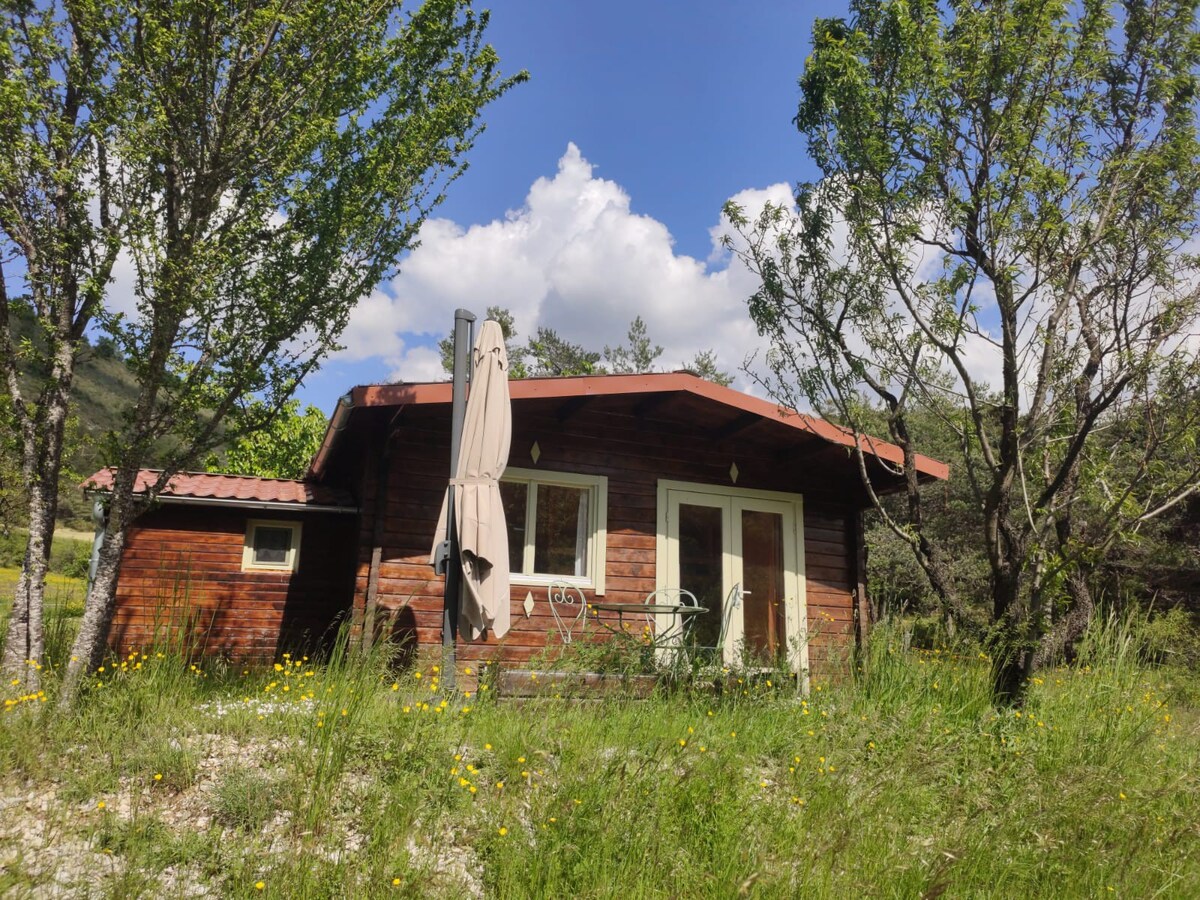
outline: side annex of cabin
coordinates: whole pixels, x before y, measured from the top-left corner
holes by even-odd
[[[844,657],[866,624],[862,511],[868,504],[850,437],[833,426],[683,374],[532,379],[512,383],[513,441],[501,491],[509,526],[512,628],[501,640],[459,641],[456,655],[463,666],[488,659],[520,666],[559,640],[545,595],[549,581],[569,581],[589,599],[636,603],[660,587],[685,587],[718,612],[732,585],[753,586],[738,612],[726,656],[750,647],[806,670]],[[440,647],[444,583],[429,563],[432,538],[449,475],[450,388],[448,384],[357,387],[340,404],[306,480],[284,483],[233,476],[178,476],[131,532],[123,557],[111,645],[122,652],[167,634],[191,633],[199,650],[245,660],[271,660],[288,648],[303,647],[348,618],[359,641],[388,635],[417,650]],[[292,568],[248,565],[256,537],[271,560],[292,540],[297,554]],[[887,490],[899,482],[881,462],[870,471],[876,489]],[[897,462],[898,448],[875,441],[871,458]],[[945,478],[945,466],[921,459],[923,478]]]

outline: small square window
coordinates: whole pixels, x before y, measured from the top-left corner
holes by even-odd
[[[297,569],[301,531],[301,523],[293,522],[250,520],[247,526],[242,569],[249,570],[283,571],[292,572]]]

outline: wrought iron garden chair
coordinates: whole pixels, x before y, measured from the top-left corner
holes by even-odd
[[[695,661],[703,665],[718,665],[723,662],[724,647],[734,612],[742,604],[742,598],[751,592],[743,590],[740,582],[734,584],[726,597],[723,605],[719,630],[714,646],[693,644],[685,640],[688,649],[692,654]]]
[[[662,605],[700,607],[699,602],[693,593],[683,588],[663,588],[650,593],[644,601],[646,606]],[[665,631],[655,634],[654,643],[660,647],[673,643],[675,638],[685,636],[695,615],[681,616],[670,623]],[[648,613],[646,617],[647,623],[652,628],[656,627],[656,616]]]
[[[573,634],[578,627],[581,631],[586,625],[587,602],[580,588],[566,582],[554,582],[548,586],[547,597],[552,614],[564,645],[572,643]]]

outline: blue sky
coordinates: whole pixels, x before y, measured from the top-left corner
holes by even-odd
[[[724,200],[786,199],[791,185],[815,174],[792,120],[814,17],[845,14],[844,3],[736,3],[713,0],[581,3],[540,0],[497,0],[488,35],[508,72],[527,68],[532,78],[485,111],[487,128],[470,156],[470,167],[422,233],[422,247],[357,311],[344,340],[348,349],[305,384],[300,397],[329,411],[338,396],[355,383],[439,377],[431,345],[450,328],[452,309],[461,304],[480,313],[492,302],[513,308],[522,335],[542,324],[595,348],[620,342],[634,314],[647,319],[652,337],[668,349],[659,363],[673,368],[700,349],[715,349],[724,368],[733,371],[757,344],[743,304],[754,285],[713,250]]]

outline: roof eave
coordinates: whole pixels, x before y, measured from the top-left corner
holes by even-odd
[[[359,508],[351,506],[303,503],[292,501],[270,501],[229,498],[194,497],[160,494],[154,498],[154,503],[227,507],[247,509],[311,513],[320,512],[344,514],[356,514]],[[111,489],[94,487],[85,489],[85,496],[92,497],[111,495]]]

